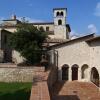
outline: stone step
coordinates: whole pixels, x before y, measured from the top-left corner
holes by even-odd
[[[79,82],[75,81],[71,82],[66,82],[62,81],[64,82],[57,82],[52,88],[50,92],[52,100],[100,100],[100,94],[99,90],[93,83],[83,82]]]

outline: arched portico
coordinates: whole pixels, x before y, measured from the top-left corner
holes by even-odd
[[[69,70],[69,66],[66,64],[62,66],[62,80],[68,80],[69,75],[68,74]]]
[[[90,78],[91,82],[92,82],[97,86],[99,87],[99,75],[98,71],[94,66],[91,70],[91,77]]]
[[[75,63],[72,67],[72,80],[78,80],[78,70],[79,66],[76,64]]]
[[[82,79],[86,79],[88,77],[87,73],[88,75],[88,66],[89,65],[85,64],[81,67],[81,77]]]

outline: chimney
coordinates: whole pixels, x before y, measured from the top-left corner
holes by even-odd
[[[16,20],[16,15],[12,15],[11,19],[14,20]]]

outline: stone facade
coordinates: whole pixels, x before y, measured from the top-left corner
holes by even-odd
[[[100,58],[100,39],[99,37],[95,38],[94,35],[95,34],[90,34],[92,35],[89,35],[75,39],[68,41],[64,43],[58,44],[54,46],[51,46],[49,52],[51,56],[50,55],[51,60],[50,64],[56,64],[54,65],[58,66],[58,78],[61,82],[61,80],[66,80],[71,81],[75,80],[88,82],[93,81],[94,83],[97,82],[97,83],[95,84],[97,85],[98,82],[98,85],[99,86],[100,82],[99,84],[98,81],[99,83],[100,77],[100,70],[99,66],[100,64],[99,60]],[[51,54],[50,52],[51,50]],[[93,79],[94,78],[96,79]]]

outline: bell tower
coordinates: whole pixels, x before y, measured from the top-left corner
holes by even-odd
[[[67,39],[68,37],[68,35],[66,27],[66,18],[67,12],[67,8],[55,8],[53,9],[54,19],[54,32],[55,38],[63,39]]]

